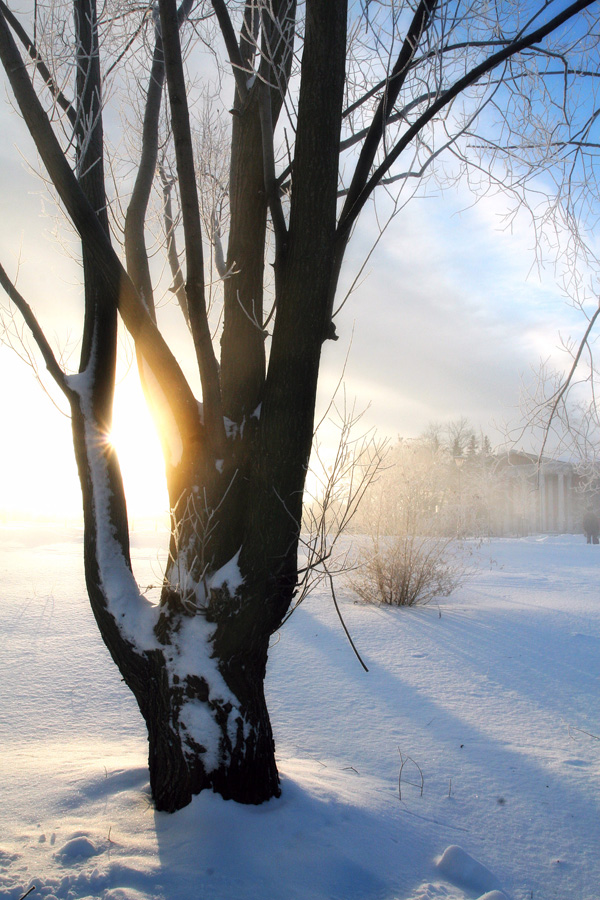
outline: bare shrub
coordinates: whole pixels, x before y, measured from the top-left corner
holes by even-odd
[[[400,606],[425,605],[437,597],[450,595],[462,582],[468,573],[468,566],[463,544],[452,538],[424,537],[406,533],[402,535],[384,538],[372,537],[370,546],[361,550],[359,565],[352,575],[350,584],[364,602]]]
[[[363,516],[361,524],[369,542],[359,550],[357,567],[350,577],[350,584],[364,602],[401,606],[425,605],[435,598],[451,594],[468,574],[469,548],[458,538],[460,517],[457,511],[456,486],[457,471],[452,458],[444,451],[424,442],[400,442],[390,453],[385,461],[388,465],[377,482],[369,485],[362,508]]]

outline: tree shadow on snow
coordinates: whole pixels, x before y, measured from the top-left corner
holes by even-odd
[[[169,900],[187,900],[191,897],[209,897],[213,900],[229,900],[233,897],[251,900],[387,900],[406,895],[404,882],[409,873],[431,869],[431,858],[412,832],[414,827],[400,825],[398,808],[369,808],[360,797],[354,805],[347,795],[352,783],[352,774],[335,775],[314,762],[288,760],[287,765],[294,773],[282,776],[282,797],[258,807],[241,806],[212,794],[201,794],[185,809],[173,815],[155,813],[159,854],[163,872],[172,874],[174,880],[169,886]]]

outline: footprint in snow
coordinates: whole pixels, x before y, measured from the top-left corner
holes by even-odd
[[[19,854],[10,852],[0,848],[0,867],[4,868],[9,866],[13,862],[19,859]]]

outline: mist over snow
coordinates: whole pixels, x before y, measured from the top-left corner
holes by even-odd
[[[307,599],[272,642],[267,683],[283,789],[282,797],[261,807],[242,807],[205,793],[175,816],[152,811],[146,765],[147,744],[141,717],[100,639],[84,592],[81,534],[76,528],[0,527],[0,615],[2,680],[0,687],[0,900],[18,900],[33,885],[32,897],[48,900],[500,900],[597,900],[600,877],[600,607],[598,600],[600,552],[580,535],[502,539],[473,546],[474,574],[454,595],[431,607],[403,610],[360,605],[341,581],[337,587],[343,615],[369,672],[365,673],[352,653],[327,594],[317,592]],[[137,578],[143,586],[160,583],[167,536],[155,531],[133,533],[133,559]]]

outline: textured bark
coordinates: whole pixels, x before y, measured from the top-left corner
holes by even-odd
[[[206,699],[207,685],[200,679],[189,679],[185,686],[175,689],[170,684],[159,654],[151,664],[147,688],[140,704],[148,727],[150,784],[156,809],[172,812],[185,806],[203,789],[211,789],[228,799],[247,804],[259,804],[279,794],[280,790],[271,727],[262,688],[262,680],[248,670],[248,665],[239,659],[229,661],[227,668],[229,678],[240,687],[243,683],[244,699],[240,701],[240,717],[232,724],[226,707],[209,703]],[[178,720],[178,708],[184,694],[186,698],[196,695],[219,730],[220,752],[218,765],[208,770],[203,761],[205,748],[198,743],[192,751]]]
[[[262,142],[257,97],[233,119],[230,182],[230,198],[231,220],[228,245],[227,268],[232,274],[226,280],[224,286],[224,326],[221,341],[221,377],[224,413],[232,422],[239,423],[253,414],[261,400],[265,374],[265,336],[263,332],[263,287],[265,263],[265,243],[267,219],[267,199],[264,186],[262,154]]]
[[[253,805],[280,794],[273,736],[263,689],[269,639],[268,624],[257,612],[264,604],[264,599],[255,595],[237,598],[222,589],[214,593],[206,609],[183,612],[181,595],[165,587],[161,612],[156,627],[157,645],[149,648],[129,642],[111,608],[100,564],[102,536],[98,532],[99,477],[109,489],[110,509],[103,511],[126,566],[130,569],[126,506],[117,457],[108,445],[96,453],[96,459],[90,458],[90,421],[94,416],[75,392],[72,396],[73,434],[82,490],[85,527],[84,556],[86,582],[92,610],[105,643],[124,680],[136,698],[148,730],[150,784],[156,809],[172,812],[185,806],[203,789],[212,789],[228,799]],[[212,667],[207,671],[175,677],[173,662],[179,652],[176,639],[197,615],[206,619],[215,635],[209,646],[197,650],[218,659],[218,673],[228,691],[225,700],[211,693]],[[186,730],[183,708],[191,703],[203,709],[212,746],[206,747]]]

